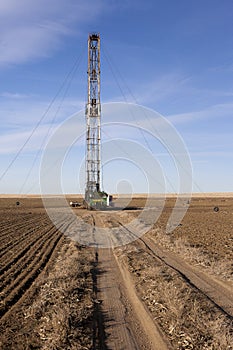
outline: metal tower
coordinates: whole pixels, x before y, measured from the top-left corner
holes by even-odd
[[[87,203],[90,203],[91,199],[100,192],[101,161],[100,159],[101,131],[101,115],[100,92],[100,38],[99,34],[90,34],[88,40],[88,97],[86,107],[86,152],[86,180],[85,199]]]

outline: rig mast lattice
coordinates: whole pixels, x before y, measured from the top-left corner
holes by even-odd
[[[101,144],[101,115],[100,92],[100,38],[99,34],[90,34],[88,40],[88,98],[86,106],[86,154],[86,180],[85,199],[87,203],[89,203],[94,194],[100,192],[101,168],[100,150]]]

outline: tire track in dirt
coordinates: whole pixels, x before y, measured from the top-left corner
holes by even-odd
[[[185,262],[184,260],[173,253],[166,251],[153,242],[148,238],[144,236],[138,239],[138,241],[141,241],[149,253],[153,255],[165,264],[180,274],[187,284],[199,291],[201,293],[209,300],[221,311],[225,314],[232,320],[233,318],[233,292],[230,288],[211,276],[206,274],[203,272]],[[123,229],[135,239],[135,234],[126,227],[121,221],[117,220],[122,229]]]
[[[184,260],[173,253],[166,251],[154,243],[148,238],[144,237],[145,238],[141,239],[148,249],[158,258],[164,263],[180,274],[188,284],[197,289],[209,299],[219,309],[224,313],[229,316],[230,319],[233,320],[233,292],[231,288],[214,278],[201,271],[185,262]]]
[[[121,264],[118,260],[117,256],[115,256],[112,248],[98,249],[98,255],[99,273],[97,283],[97,291],[98,301],[101,305],[100,309],[104,323],[104,329],[106,336],[106,342],[107,348],[120,350],[121,349],[158,349],[162,350],[169,349],[167,345],[148,312],[144,307],[141,301],[137,296],[132,282],[129,278],[129,272]],[[106,214],[98,213],[94,214],[94,219],[98,226],[106,227],[109,223],[106,219]],[[104,238],[109,241],[109,246],[111,246],[111,238],[110,234]]]
[[[88,215],[84,217],[85,222],[90,224],[91,235],[93,244],[94,254],[95,258],[92,264],[92,270],[91,268],[93,294],[94,300],[93,325],[92,348],[94,350],[100,349],[107,350],[106,341],[105,343],[106,337],[104,326],[104,321],[100,303],[98,299],[98,288],[99,280],[98,282],[100,272],[99,263],[99,251],[95,236],[96,232],[96,221],[94,215]]]
[[[116,267],[113,254],[112,249],[99,249],[96,242],[95,251],[96,260],[93,281],[93,289],[96,300],[95,301],[95,308],[93,334],[93,349],[135,349],[139,349],[135,341],[131,330],[126,318],[127,309],[123,299],[122,291],[120,290],[118,280],[119,282],[119,271]],[[95,237],[96,231],[96,222],[100,227],[106,225],[97,213],[96,213],[92,215],[93,230],[92,234],[94,243],[96,241]],[[109,239],[109,237],[105,237],[105,239]]]
[[[99,265],[99,251],[98,244],[96,238],[96,215],[86,212],[82,217],[82,223],[80,226],[80,230],[85,233],[85,235],[88,239],[86,243],[90,246],[94,258],[92,262],[92,266],[90,272],[91,272],[92,282],[93,304],[94,305],[92,327],[92,349],[95,350],[99,349],[103,350],[107,349],[106,342],[105,344],[106,336],[104,326],[104,319],[99,300],[98,301],[99,295],[99,276],[101,272]]]
[[[139,348],[133,334],[130,322],[127,318],[129,308],[126,305],[125,299],[126,299],[120,286],[121,277],[117,268],[112,251],[107,249],[100,249],[99,252],[100,272],[98,280],[98,299],[101,303],[101,311],[104,316],[104,325],[106,337],[107,348],[114,349],[139,349]]]

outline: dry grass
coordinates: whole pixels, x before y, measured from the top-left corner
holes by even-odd
[[[138,292],[155,319],[171,343],[174,349],[183,349],[228,350],[232,349],[233,340],[232,325],[228,319],[216,309],[212,303],[208,301],[201,295],[185,283],[179,275],[172,270],[153,258],[141,249],[135,249],[135,245],[129,252],[129,245],[126,250],[122,249],[118,250],[123,256],[135,278],[135,282]]]
[[[191,245],[186,237],[179,237],[174,239],[172,235],[168,235],[164,233],[162,229],[154,229],[149,235],[159,244],[169,250],[181,256],[183,259],[192,264],[204,268],[208,273],[225,281],[233,282],[233,265],[232,261],[227,258],[216,259],[216,258],[212,256],[205,250],[201,247],[196,247]]]
[[[37,319],[36,327],[33,330],[35,336],[31,338],[38,338],[38,342],[41,349],[47,350],[64,349],[91,349],[92,343],[92,321],[93,313],[92,290],[92,283],[90,270],[91,268],[91,260],[92,255],[87,252],[78,250],[72,241],[60,255],[52,271],[42,280],[40,280],[37,287],[38,291],[38,296],[30,306],[24,311],[24,316],[27,321]]]

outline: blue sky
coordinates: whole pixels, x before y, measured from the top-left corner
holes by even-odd
[[[87,41],[88,33],[99,32],[101,36],[101,77],[102,83],[101,98],[102,102],[126,101],[139,104],[152,109],[164,116],[175,128],[184,140],[192,161],[193,171],[193,192],[213,192],[232,191],[233,152],[232,148],[233,78],[233,4],[231,0],[218,1],[214,0],[197,1],[177,0],[144,1],[138,0],[110,1],[48,0],[11,0],[0,3],[0,45],[1,49],[0,62],[0,110],[1,132],[0,146],[1,162],[1,177],[36,125],[43,115],[45,116],[23,150],[0,181],[0,193],[38,193],[41,156],[49,135],[72,115],[84,107],[86,99]],[[145,183],[132,165],[124,166],[122,161],[114,161],[113,166],[106,165],[104,180],[106,189],[111,192],[117,192],[116,182],[122,184],[125,180],[132,181],[131,186],[135,192],[146,192]],[[63,175],[63,183],[64,191],[74,193],[78,191],[77,172],[84,155],[84,148],[80,143],[71,149],[64,164]],[[150,147],[160,163],[168,183],[165,191],[170,192],[178,191],[176,168],[154,140],[150,140]],[[64,81],[77,59],[79,63],[77,69],[70,80]],[[46,112],[57,93],[58,95],[48,112]],[[59,88],[66,82],[59,94]]]

